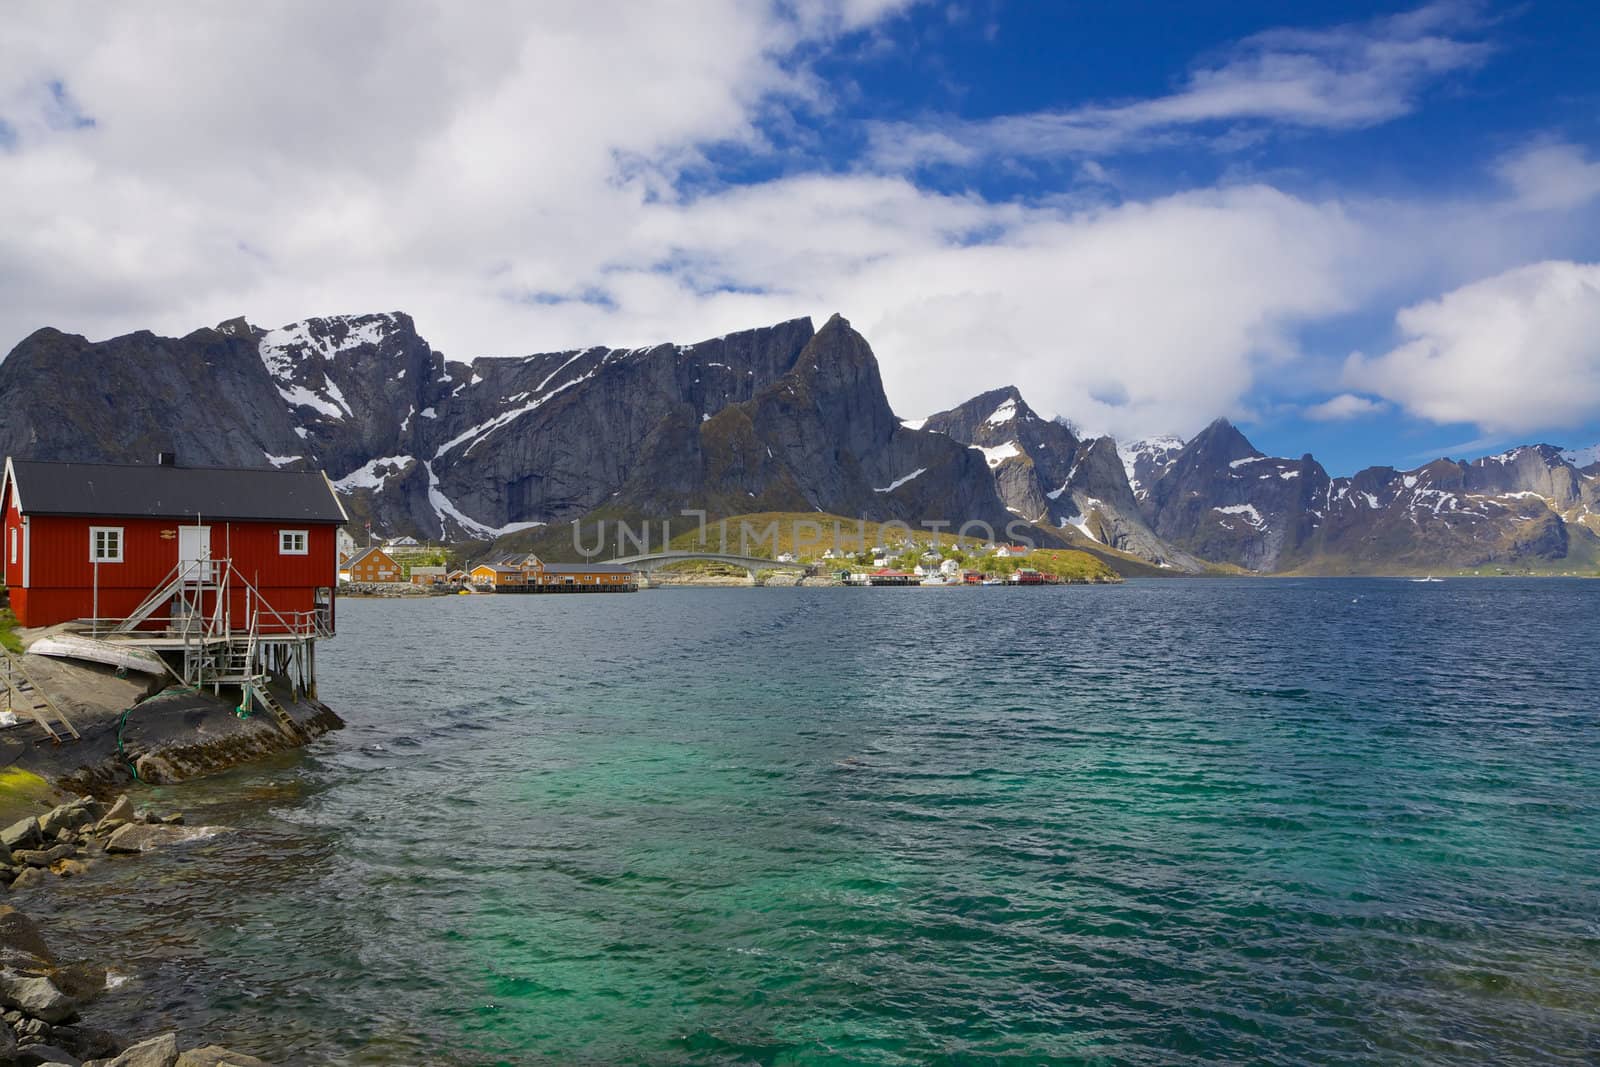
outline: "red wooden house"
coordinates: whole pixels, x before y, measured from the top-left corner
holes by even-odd
[[[338,565],[335,531],[348,517],[322,472],[185,467],[164,453],[157,464],[132,465],[6,460],[0,499],[4,506],[4,572],[13,610],[21,626],[36,627],[82,619],[123,621],[142,632],[167,627],[181,610],[226,622],[230,630],[256,626],[261,635],[331,636]]]

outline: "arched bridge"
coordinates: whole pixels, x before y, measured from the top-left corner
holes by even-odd
[[[808,565],[795,562],[779,561],[774,559],[708,551],[675,550],[640,554],[612,559],[606,562],[611,565],[630,567],[647,575],[664,566],[689,561],[705,561],[723,563],[745,568],[753,582],[758,571],[782,569],[805,572]]]

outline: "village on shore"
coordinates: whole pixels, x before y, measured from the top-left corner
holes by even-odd
[[[691,549],[662,552],[645,561],[562,563],[548,561],[533,552],[503,553],[475,563],[463,562],[459,549],[444,543],[424,543],[406,535],[359,544],[344,530],[339,531],[339,578],[341,595],[370,596],[441,595],[480,593],[520,593],[631,592],[659,586],[795,585],[875,587],[894,586],[1028,586],[1117,581],[1114,573],[1082,567],[1080,554],[1039,550],[1026,545],[907,539],[863,547],[830,547],[819,553],[780,551],[763,558],[738,558],[713,551],[698,553]]]

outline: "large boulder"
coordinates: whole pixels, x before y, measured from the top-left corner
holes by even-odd
[[[169,760],[153,753],[146,753],[138,758],[135,764],[135,769],[140,781],[153,785],[174,784],[180,782],[183,776]]]
[[[78,962],[56,968],[49,976],[58,988],[81,1005],[99,997],[106,990],[107,972],[104,967],[90,962]]]
[[[39,974],[51,971],[56,965],[56,960],[35,923],[21,912],[10,906],[0,905],[0,968],[26,974]]]
[[[0,844],[11,850],[31,848],[43,843],[44,838],[37,818],[30,816],[14,823],[0,831]]]
[[[121,827],[113,833],[105,844],[106,853],[119,854],[137,853],[160,847],[181,843],[193,839],[204,831],[175,826],[130,823]]]
[[[21,891],[33,888],[45,883],[51,876],[46,868],[27,867],[20,872],[11,883],[11,890],[16,891]]]
[[[92,799],[85,797],[52,809],[38,820],[41,833],[47,838],[53,838],[63,829],[74,830],[96,820],[91,805],[98,807]]]
[[[116,829],[123,825],[135,821],[135,808],[129,797],[125,794],[120,796],[105,813],[94,827],[95,833],[105,833]]]
[[[64,1065],[64,1067],[81,1067],[81,1061],[69,1052],[53,1044],[38,1043],[23,1047],[16,1052],[14,1062],[22,1067],[34,1067],[34,1065]]]
[[[114,1057],[125,1047],[126,1043],[115,1034],[108,1031],[77,1025],[66,1025],[53,1028],[49,1040],[56,1046],[81,1059]]]
[[[15,864],[45,868],[75,855],[77,850],[73,844],[63,843],[47,849],[31,850],[19,850],[13,853]]]
[[[51,1024],[68,1021],[76,1015],[76,1003],[46,977],[30,977],[0,972],[0,1004]]]
[[[175,1067],[179,1055],[176,1033],[168,1033],[133,1045],[114,1058],[88,1061],[83,1067]]]

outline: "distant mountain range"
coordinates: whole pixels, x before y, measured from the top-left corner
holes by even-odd
[[[822,512],[877,520],[1019,522],[1037,543],[1085,548],[1128,572],[1238,569],[1267,573],[1381,573],[1490,568],[1542,571],[1587,570],[1600,565],[1600,447],[1574,452],[1534,444],[1468,463],[1442,459],[1407,472],[1381,466],[1335,480],[1309,454],[1293,460],[1265,456],[1224,419],[1186,442],[1170,437],[1120,444],[1108,437],[1080,438],[1069,425],[1036,415],[1015,388],[997,389],[922,420],[901,421],[890,408],[871,347],[838,315],[818,330],[805,318],[694,343],[448,361],[420,338],[410,317],[397,313],[311,319],[270,331],[237,319],[175,339],[139,332],[98,343],[46,327],[21,342],[0,365],[0,450],[37,459],[149,461],[161,450],[194,464],[320,468],[328,473],[353,514],[380,532],[457,540],[525,542],[555,525],[602,516],[669,517],[693,508],[717,517],[758,512]]]

